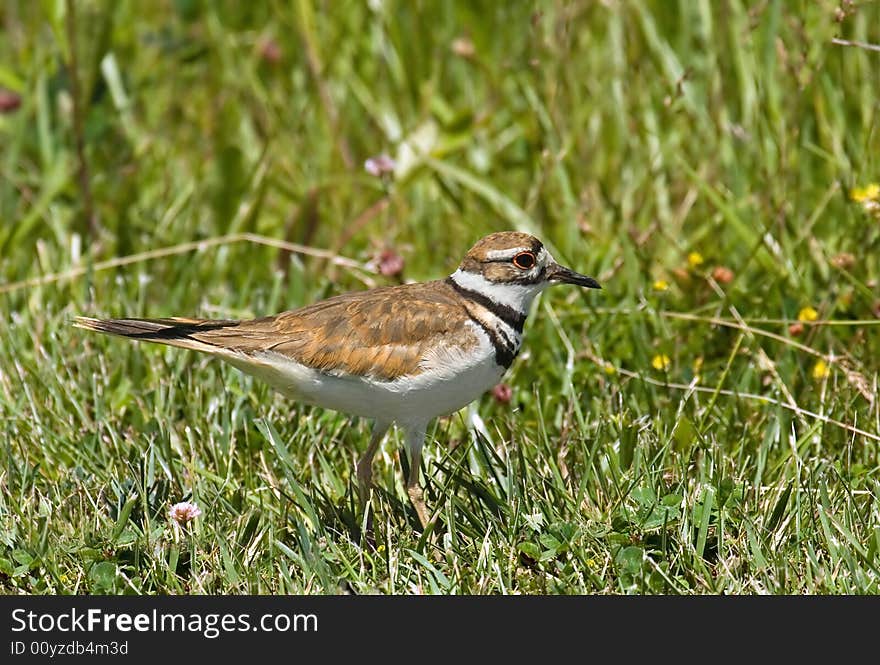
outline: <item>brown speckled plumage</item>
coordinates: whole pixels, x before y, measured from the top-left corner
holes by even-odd
[[[343,294],[296,310],[246,321],[220,321],[176,318],[166,319],[120,319],[106,320],[80,319],[80,325],[97,331],[178,346],[197,348],[195,342],[249,354],[264,351],[273,351],[314,369],[387,380],[420,373],[422,361],[437,347],[447,344],[461,345],[465,350],[479,343],[462,300],[444,281],[432,281]]]

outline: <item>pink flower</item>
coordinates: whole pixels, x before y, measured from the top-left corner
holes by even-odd
[[[712,272],[713,278],[720,284],[730,284],[735,278],[734,272],[730,268],[720,265],[714,268]]]
[[[507,383],[501,383],[494,386],[491,392],[496,401],[502,404],[507,404],[511,401],[513,394],[512,388]]]
[[[281,48],[277,42],[270,38],[266,38],[260,42],[258,48],[259,55],[263,60],[272,65],[275,65],[282,61],[283,55]]]
[[[0,113],[11,113],[17,110],[21,106],[21,96],[7,89],[0,88]]]
[[[385,276],[394,276],[398,275],[403,271],[404,265],[404,258],[391,249],[383,249],[380,253],[377,259],[379,273]]]
[[[380,177],[393,173],[397,165],[396,161],[385,152],[379,155],[368,159],[364,162],[364,167],[367,173],[376,177]]]
[[[185,526],[191,521],[200,516],[202,512],[194,503],[188,502],[179,502],[171,507],[169,511],[169,516],[171,520],[180,526]]]

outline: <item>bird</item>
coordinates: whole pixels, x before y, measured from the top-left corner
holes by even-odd
[[[179,317],[102,319],[77,316],[73,325],[87,330],[208,353],[261,380],[293,400],[373,420],[370,442],[355,466],[361,504],[368,505],[372,481],[372,462],[380,443],[393,424],[402,429],[410,465],[404,486],[424,531],[431,522],[419,480],[422,453],[428,426],[435,418],[456,412],[499,383],[521,349],[525,322],[535,297],[552,284],[566,284],[600,290],[599,282],[558,263],[538,237],[518,231],[501,231],[484,236],[471,247],[456,270],[446,278],[345,293],[309,305],[270,316],[244,320],[223,320]]]

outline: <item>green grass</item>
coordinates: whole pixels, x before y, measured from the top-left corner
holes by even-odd
[[[76,2],[73,22],[63,2],[8,1],[0,6],[0,85],[21,95],[20,109],[0,116],[0,587],[4,593],[879,593],[880,580],[880,412],[878,408],[880,221],[848,196],[852,188],[880,180],[880,53],[832,38],[880,44],[880,2],[864,0],[836,21],[838,2],[702,0],[544,3],[348,2]],[[353,462],[369,441],[368,423],[286,400],[231,368],[196,354],[91,335],[70,325],[74,315],[247,317],[293,308],[342,291],[395,282],[370,263],[384,247],[405,257],[404,280],[448,275],[472,242],[490,230],[535,230],[563,262],[602,281],[602,293],[560,288],[544,293],[527,325],[524,351],[505,380],[514,388],[509,405],[486,396],[468,411],[437,421],[430,432],[422,472],[427,501],[440,515],[433,539],[422,537],[400,481],[400,436],[391,436],[375,461],[377,548],[361,548]],[[175,532],[166,515],[171,503],[193,499],[203,511],[189,533]],[[385,150],[399,159],[398,178],[384,182],[365,173],[363,161]],[[323,249],[352,262],[290,252],[278,242]],[[808,305],[819,314],[799,332],[789,328]]]

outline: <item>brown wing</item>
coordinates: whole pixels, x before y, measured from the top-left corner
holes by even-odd
[[[389,380],[408,374],[419,373],[421,361],[440,345],[452,342],[466,345],[478,345],[478,338],[467,323],[468,317],[455,293],[443,281],[383,288],[340,295],[297,310],[201,331],[196,324],[187,336],[205,343],[247,353],[273,350],[307,366],[324,371],[340,370],[356,375]]]

